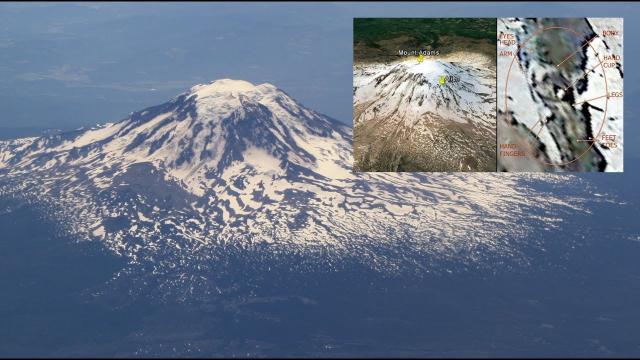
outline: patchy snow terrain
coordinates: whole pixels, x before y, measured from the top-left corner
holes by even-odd
[[[412,59],[389,63],[354,63],[354,95],[355,169],[363,171],[495,171],[495,63],[485,55],[468,52],[456,52],[440,58],[428,58],[421,62]],[[446,77],[446,82],[440,83],[441,77]]]
[[[171,284],[205,281],[201,274],[227,251],[253,253],[257,249],[276,258],[282,254],[303,254],[327,270],[339,268],[349,258],[378,271],[444,271],[434,261],[452,261],[463,266],[511,266],[528,262],[521,252],[525,235],[554,228],[567,212],[579,211],[583,200],[570,194],[559,197],[535,187],[562,186],[563,180],[552,175],[522,176],[503,174],[440,174],[352,173],[351,128],[306,108],[271,84],[254,85],[244,81],[226,79],[195,87],[164,104],[136,112],[121,121],[90,129],[45,137],[0,142],[0,195],[25,198],[59,223],[62,230],[82,239],[101,241],[114,252],[127,258],[131,266],[152,274],[173,273]]]

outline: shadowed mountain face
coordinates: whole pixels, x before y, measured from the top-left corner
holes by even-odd
[[[97,240],[129,262],[128,273],[157,276],[164,289],[186,288],[204,295],[221,291],[209,277],[213,267],[222,264],[230,253],[254,258],[255,267],[266,266],[280,256],[300,256],[299,269],[338,269],[351,261],[381,273],[446,271],[470,267],[521,266],[528,262],[523,247],[545,247],[542,243],[523,243],[524,236],[539,227],[549,230],[567,214],[580,211],[583,202],[570,185],[561,200],[548,186],[563,187],[563,179],[550,175],[519,177],[502,174],[360,174],[351,172],[351,129],[303,106],[272,85],[225,79],[197,86],[166,103],[134,113],[121,121],[90,129],[44,137],[19,139],[0,143],[1,195],[26,199],[41,208],[67,235]]]
[[[0,284],[7,294],[0,299],[0,356],[338,356],[472,356],[626,355],[638,352],[636,333],[630,330],[638,321],[638,291],[630,286],[637,278],[638,229],[628,227],[628,213],[637,213],[637,199],[622,201],[575,176],[491,174],[359,174],[350,172],[350,129],[306,108],[272,86],[222,80],[196,87],[160,106],[134,113],[124,120],[94,129],[0,143],[0,226],[3,230]],[[71,239],[94,240],[77,243]]]

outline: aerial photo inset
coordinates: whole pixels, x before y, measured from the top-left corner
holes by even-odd
[[[354,171],[399,171],[450,172],[465,171],[496,171],[496,18],[354,18],[353,110],[354,122]]]
[[[623,35],[621,18],[504,18],[498,20],[498,137],[497,146],[499,171],[528,171],[623,172],[623,62],[622,53]]]

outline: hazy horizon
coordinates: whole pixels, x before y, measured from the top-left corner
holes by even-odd
[[[60,128],[65,130],[119,120],[130,112],[161,103],[199,83],[206,83],[221,78],[241,79],[256,83],[270,82],[282,89],[306,106],[348,124],[352,122],[352,18],[357,17],[424,17],[579,16],[640,16],[640,11],[630,3],[581,4],[579,14],[573,3],[468,3],[463,7],[453,3],[357,3],[147,3],[143,4],[127,3],[0,3],[0,76],[0,105],[5,111],[0,120],[0,135],[8,128]],[[636,42],[627,41],[624,55],[634,57],[640,52]],[[627,82],[627,94],[638,94],[638,84],[632,79]],[[639,26],[637,22],[625,21],[625,30],[634,33]],[[634,122],[627,122],[627,132],[638,128]],[[629,142],[631,153],[639,153],[637,145]]]
[[[633,36],[640,27],[640,6],[623,3],[123,3],[0,3],[0,139],[40,135],[50,128],[68,132],[60,135],[0,142],[0,263],[5,271],[0,272],[0,356],[172,357],[219,356],[237,357],[582,356],[639,356],[640,290],[640,223],[634,220],[640,212],[638,123],[633,115],[640,109],[634,99],[640,91],[637,71],[628,72],[624,131],[605,134],[625,134],[624,173],[354,172],[354,131],[304,108],[308,108],[351,125],[354,100],[353,17],[624,17],[626,64],[634,65],[640,49]],[[395,110],[408,103],[451,104],[471,82],[455,80],[461,87],[448,87],[454,97],[401,97],[408,84],[428,84],[441,96],[446,88],[423,76],[444,75],[439,72],[407,72],[407,79],[370,72],[368,93],[389,78],[381,99],[390,100],[390,117],[411,124]],[[557,99],[555,76],[564,81],[582,74],[552,71],[533,77],[532,86],[554,84],[538,101],[523,102],[521,113],[538,116],[549,112],[553,131],[551,142],[595,141],[570,135],[571,115],[552,110],[591,101]],[[488,106],[434,119],[437,126],[493,110],[492,77],[483,74],[488,85],[467,90],[469,98],[482,94]],[[287,93],[228,81],[194,89],[190,95],[177,96],[195,85],[223,78],[273,84]],[[409,132],[392,122],[388,132],[405,136],[396,143],[405,147],[413,135],[427,137],[433,133]],[[415,147],[420,151],[456,141],[446,134]],[[508,28],[532,34],[542,21],[533,26],[514,20]],[[528,63],[546,71],[549,57],[542,51]],[[615,113],[599,123],[619,126],[619,102]],[[440,159],[454,159],[455,147],[443,146]],[[66,131],[119,120],[117,124],[81,131]],[[441,33],[443,21],[424,31],[425,36]],[[563,41],[549,43],[548,48],[564,55]],[[492,54],[490,25],[485,36],[487,54]],[[377,104],[363,100],[364,107],[381,112]],[[478,63],[474,69],[493,70],[493,64]],[[443,108],[424,108],[422,114],[432,114]],[[484,147],[493,155],[493,140]],[[618,72],[615,91],[622,91]],[[547,147],[536,140],[533,150]]]

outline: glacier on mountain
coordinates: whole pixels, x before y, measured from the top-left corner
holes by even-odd
[[[495,171],[495,96],[495,62],[484,54],[457,51],[435,59],[429,59],[419,62],[414,59],[390,62],[354,62],[354,148],[355,170],[362,171]],[[439,83],[442,77],[450,80]]]
[[[20,197],[41,208],[45,215],[58,221],[61,230],[78,238],[100,241],[110,250],[127,258],[130,264],[153,269],[150,273],[209,266],[221,252],[232,250],[249,253],[259,248],[276,257],[285,254],[308,254],[326,269],[339,268],[342,261],[350,258],[378,271],[439,271],[432,261],[452,261],[470,266],[494,267],[498,264],[527,264],[522,246],[543,246],[541,238],[527,240],[527,234],[554,229],[568,212],[583,211],[585,199],[570,186],[562,197],[537,187],[563,187],[567,178],[548,174],[533,175],[437,173],[352,173],[351,127],[306,108],[274,86],[226,79],[199,85],[161,105],[135,112],[122,121],[62,134],[0,142],[0,196]]]

